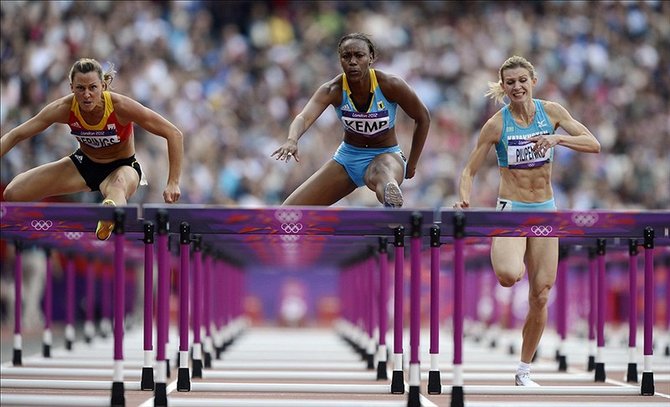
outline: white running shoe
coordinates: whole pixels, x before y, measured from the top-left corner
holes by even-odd
[[[540,387],[540,385],[532,380],[529,373],[525,373],[521,374],[516,374],[515,377],[515,385],[517,386],[536,387]]]
[[[390,182],[385,185],[384,191],[384,207],[398,208],[403,206],[403,198],[402,193],[398,185],[394,183]]]

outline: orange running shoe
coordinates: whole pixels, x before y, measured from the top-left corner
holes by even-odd
[[[100,220],[97,225],[96,232],[96,236],[99,240],[104,241],[109,239],[113,231],[115,226],[114,221]],[[109,205],[116,206],[115,202],[110,199],[106,199],[101,203],[104,205]]]

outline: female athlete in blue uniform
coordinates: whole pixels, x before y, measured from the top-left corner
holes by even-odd
[[[489,150],[495,147],[501,177],[497,206],[499,211],[550,211],[556,209],[551,182],[551,172],[554,146],[561,145],[580,152],[598,153],[601,145],[587,128],[572,117],[564,107],[557,103],[533,98],[532,91],[537,82],[535,69],[524,57],[514,56],[504,62],[499,72],[500,82],[491,84],[488,94],[500,102],[507,96],[509,102],[484,124],[475,147],[461,175],[459,192],[461,200],[453,206],[459,208],[469,208],[474,176],[483,163]],[[558,238],[499,237],[492,240],[491,259],[494,270],[501,285],[509,288],[521,279],[527,267],[529,283],[529,309],[522,333],[523,339],[520,362],[515,379],[518,386],[538,386],[530,378],[530,363],[540,341],[547,319],[547,298],[556,278],[558,259]],[[554,133],[560,126],[568,135]]]
[[[365,34],[353,33],[345,36],[340,40],[338,48],[343,73],[321,85],[290,125],[287,141],[271,154],[276,159],[288,162],[292,157],[299,163],[298,140],[330,104],[335,108],[344,130],[344,139],[334,156],[285,200],[283,205],[331,205],[353,192],[357,188],[365,185],[376,193],[378,201],[389,207],[401,207],[404,201],[399,186],[405,178],[413,178],[429,130],[430,118],[427,108],[408,84],[397,76],[369,68],[376,57],[374,45]],[[396,110],[398,105],[415,123],[410,153],[407,160],[398,145],[395,126]]]

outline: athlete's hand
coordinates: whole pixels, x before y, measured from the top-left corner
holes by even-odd
[[[175,184],[168,184],[165,189],[163,193],[163,196],[165,203],[175,203],[179,200],[180,196],[181,195],[179,186]]]
[[[454,209],[465,209],[470,207],[469,201],[463,200],[462,201],[456,202],[453,206]]]
[[[297,142],[295,140],[289,139],[276,150],[271,154],[271,157],[275,157],[276,160],[281,160],[287,162],[293,157],[298,163],[299,161]]]
[[[529,138],[528,140],[534,143],[533,150],[535,153],[539,153],[540,155],[544,156],[545,152],[551,148],[557,145],[559,139],[554,135],[540,135],[534,136]]]

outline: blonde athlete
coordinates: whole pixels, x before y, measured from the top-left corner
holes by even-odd
[[[473,178],[483,163],[490,149],[495,147],[501,177],[497,207],[498,211],[551,211],[556,210],[551,182],[551,172],[555,146],[562,146],[581,152],[599,153],[601,145],[587,128],[572,117],[564,107],[557,103],[533,98],[532,92],[537,80],[534,67],[524,57],[514,56],[504,62],[499,71],[499,82],[490,84],[488,95],[500,102],[507,96],[509,102],[484,124],[475,147],[461,175],[459,193],[460,201],[455,204],[454,208],[469,208]],[[515,384],[521,386],[538,386],[530,377],[530,363],[537,348],[547,320],[547,298],[556,278],[558,259],[558,238],[499,237],[492,239],[491,256],[492,265],[500,284],[505,287],[510,287],[520,280],[527,269],[529,282],[529,307],[522,333],[523,338],[520,363],[517,369]],[[568,135],[554,134],[558,126],[566,131]]]

